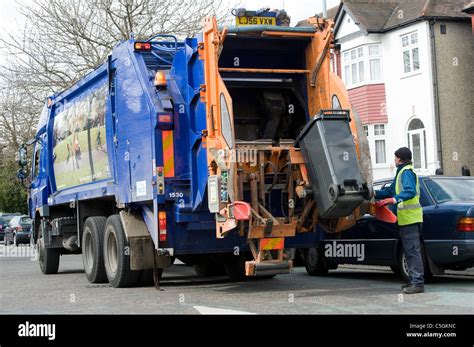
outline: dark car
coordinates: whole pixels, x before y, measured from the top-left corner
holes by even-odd
[[[5,245],[8,245],[12,243],[16,246],[23,243],[30,244],[30,238],[32,226],[32,220],[28,216],[24,215],[14,216],[9,223],[5,231]]]
[[[8,226],[8,225],[12,218],[21,214],[17,213],[12,214],[10,213],[1,213],[0,216],[0,241],[4,241],[5,240],[4,235],[5,237],[5,231]]]
[[[420,202],[423,208],[422,249],[425,266],[425,274],[428,279],[433,274],[443,274],[445,269],[456,270],[464,270],[474,266],[474,177],[419,176],[420,186]],[[367,214],[353,227],[340,233],[333,239],[322,240],[316,249],[305,250],[305,263],[308,273],[315,275],[324,275],[332,268],[337,268],[337,264],[357,264],[390,266],[394,272],[401,273],[405,280],[409,279],[405,258],[399,237],[397,224],[391,224],[380,221]],[[392,180],[382,180],[374,182],[374,189],[380,189],[391,184]],[[329,235],[320,237],[330,238],[335,236]]]

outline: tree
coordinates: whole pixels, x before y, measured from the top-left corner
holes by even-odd
[[[223,6],[223,0],[34,0],[17,4],[25,24],[19,30],[0,37],[0,47],[8,57],[7,64],[0,68],[0,148],[6,155],[0,170],[0,210],[26,212],[26,192],[15,178],[17,167],[13,156],[20,145],[34,136],[36,124],[46,97],[51,94],[68,88],[99,65],[104,62],[112,49],[119,41],[129,39],[132,32],[136,39],[146,39],[155,34],[172,34],[180,38],[194,36],[200,29],[203,18],[210,15],[216,15],[221,21],[230,15],[230,7]]]
[[[43,98],[49,93],[67,88],[104,61],[114,46],[121,40],[128,40],[132,32],[136,39],[145,39],[155,34],[172,34],[181,38],[195,35],[200,29],[203,18],[210,15],[216,15],[220,18],[227,18],[230,13],[230,7],[223,6],[223,0],[46,0],[36,0],[20,5],[20,11],[26,23],[22,31],[20,41],[17,33],[12,33],[1,39],[0,42],[10,58],[10,63],[6,69],[29,83],[29,87],[34,89]]]
[[[23,81],[10,75],[2,75],[3,82],[0,88],[0,147],[6,147],[6,151],[10,153],[14,152],[24,143],[34,136],[36,122],[37,122],[39,110],[41,110],[41,103],[32,96],[31,92],[24,88]]]
[[[10,157],[7,157],[0,169],[0,211],[3,212],[11,212],[9,213],[20,212],[27,215],[27,193],[19,180],[15,179],[16,173],[18,169],[17,162]]]

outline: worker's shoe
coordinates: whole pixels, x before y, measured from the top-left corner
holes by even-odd
[[[405,284],[403,285],[402,285],[401,289],[404,290],[402,289],[412,286],[409,284]]]
[[[403,293],[407,294],[411,294],[422,293],[424,292],[424,286],[416,286],[410,285],[402,289]]]

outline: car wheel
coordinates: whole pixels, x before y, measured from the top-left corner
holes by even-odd
[[[399,264],[398,268],[400,269],[400,274],[403,279],[406,283],[409,283],[409,276],[407,264],[405,254],[403,250],[403,247],[400,247],[399,254]],[[425,252],[423,247],[422,245],[421,250],[423,262],[424,274],[424,278],[425,282],[429,282],[432,279],[433,275],[429,267],[429,266]]]
[[[394,265],[390,266],[390,267],[393,273],[394,272],[396,274],[400,274],[401,272],[400,268],[399,266],[395,266]]]
[[[304,263],[307,273],[312,276],[324,276],[328,274],[329,269],[322,252],[322,247],[312,248],[304,249],[303,254]]]

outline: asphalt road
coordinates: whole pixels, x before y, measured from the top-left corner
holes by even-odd
[[[58,275],[43,275],[37,263],[25,252],[28,246],[21,246],[25,254],[12,254],[14,247],[0,244],[0,314],[129,314],[133,313],[152,314],[237,314],[242,313],[265,314],[424,314],[474,313],[474,271],[472,270],[436,277],[432,283],[426,285],[426,293],[414,295],[400,295],[401,280],[386,267],[346,266],[332,272],[326,277],[309,277],[303,267],[295,268],[291,275],[280,275],[275,278],[232,282],[223,277],[197,277],[192,268],[182,264],[175,264],[165,273],[162,285],[163,291],[158,291],[153,287],[141,287],[120,289],[112,288],[105,284],[90,284],[84,275],[81,256],[62,256]]]

